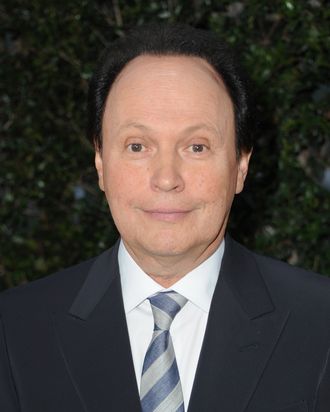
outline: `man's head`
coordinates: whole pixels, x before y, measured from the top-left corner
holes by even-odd
[[[102,54],[90,85],[88,104],[88,139],[98,148],[102,148],[102,121],[107,97],[114,81],[125,66],[132,60],[141,55],[165,56],[170,55],[200,57],[209,63],[224,83],[233,103],[235,117],[236,147],[238,156],[242,151],[250,152],[253,145],[253,112],[247,87],[245,76],[234,55],[227,45],[211,32],[197,29],[181,24],[166,25],[158,24],[152,24],[134,29],[125,36],[111,43]]]
[[[205,58],[189,54],[167,53],[142,53],[129,60],[122,68],[111,83],[110,92],[108,76],[103,66],[102,85],[96,95],[101,102],[102,89],[107,90],[98,136],[95,130],[96,162],[100,188],[104,190],[115,222],[127,248],[144,270],[164,285],[171,284],[205,259],[217,248],[223,238],[233,197],[242,190],[248,168],[250,144],[237,139],[237,121],[233,99],[223,78]]]

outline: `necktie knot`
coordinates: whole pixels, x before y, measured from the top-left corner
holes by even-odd
[[[153,296],[148,298],[151,304],[152,311],[153,313],[155,330],[169,330],[172,322],[179,311],[180,311],[187,301],[187,299],[181,295],[173,291],[167,292],[160,292]]]

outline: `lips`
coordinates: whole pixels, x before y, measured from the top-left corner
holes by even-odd
[[[185,218],[191,211],[192,210],[172,209],[168,209],[158,208],[156,209],[144,210],[144,213],[149,217],[155,220],[163,221],[168,222],[176,222],[181,220]]]

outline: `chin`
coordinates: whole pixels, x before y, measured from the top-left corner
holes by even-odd
[[[144,239],[144,242],[141,243],[142,248],[146,251],[147,254],[150,254],[164,257],[169,256],[175,256],[179,255],[183,253],[187,250],[189,250],[189,245],[182,241],[182,240],[170,238],[165,238],[161,239],[156,237],[156,238],[149,241],[145,241],[148,239]]]

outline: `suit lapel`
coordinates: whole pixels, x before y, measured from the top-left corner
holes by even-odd
[[[118,243],[113,249],[102,254],[95,261],[80,291],[72,305],[69,313],[54,314],[55,332],[57,336],[57,342],[73,385],[86,411],[91,412],[105,410],[115,410],[140,411],[140,404],[138,391],[136,383],[122,298],[118,264],[117,259]]]
[[[189,412],[198,412],[202,410],[234,412],[246,410],[274,348],[285,325],[289,315],[288,311],[281,312],[275,308],[252,254],[227,236],[224,256],[218,282],[213,298],[208,322],[189,406]]]
[[[188,412],[213,411],[223,410],[227,412],[234,412],[246,410],[274,348],[289,316],[287,311],[282,312],[275,308],[252,254],[228,237],[218,283],[215,291],[189,406]],[[126,410],[131,412],[140,411],[140,402],[135,377],[122,298],[117,258],[118,244],[110,251],[106,252],[96,259],[81,289],[71,307],[69,313],[58,313],[53,316],[58,345],[72,383],[86,412],[94,412],[102,410]]]

